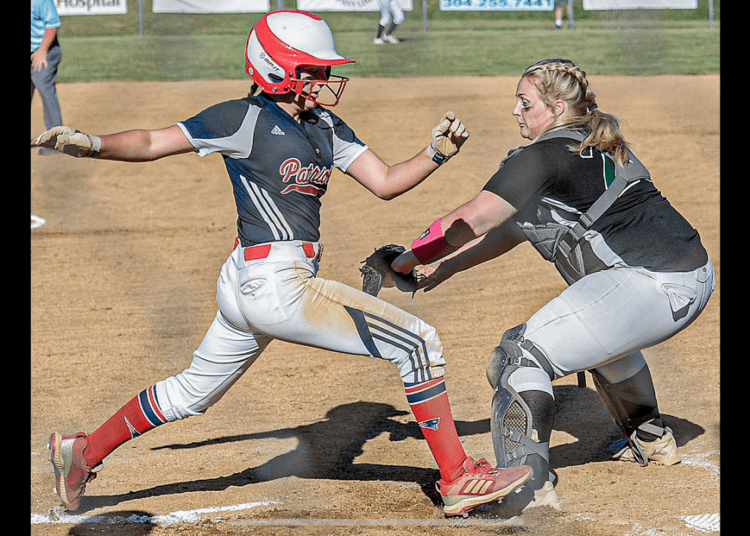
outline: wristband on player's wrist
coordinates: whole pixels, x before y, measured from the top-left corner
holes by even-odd
[[[439,218],[432,223],[428,229],[424,231],[420,237],[413,241],[411,245],[411,251],[423,266],[435,261],[457,250],[458,247],[449,244],[441,227],[441,219]]]
[[[441,165],[448,161],[450,157],[443,154],[436,150],[432,144],[428,148],[428,153],[431,159],[439,165]]]
[[[88,136],[89,140],[91,143],[91,147],[89,152],[87,156],[94,158],[100,154],[101,150],[101,138],[97,136]]]

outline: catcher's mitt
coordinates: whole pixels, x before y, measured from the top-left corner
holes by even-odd
[[[393,260],[406,250],[403,246],[391,244],[378,248],[363,261],[364,265],[360,269],[363,279],[363,285],[362,290],[370,295],[377,296],[381,288],[395,287],[404,292],[409,292],[413,295],[418,290],[416,273],[414,269],[408,274],[402,274],[391,269],[390,265]]]

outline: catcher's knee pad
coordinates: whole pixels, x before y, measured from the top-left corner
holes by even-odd
[[[486,369],[486,375],[491,387],[495,387],[504,368],[512,361],[517,361],[520,366],[527,367],[537,367],[544,371],[550,381],[556,378],[551,364],[542,350],[529,340],[524,338],[526,324],[522,324],[506,331],[503,335],[500,343],[492,352],[489,358]]]
[[[644,456],[639,456],[641,449],[635,438],[650,442],[662,436],[666,431],[660,415],[652,379],[648,366],[644,365],[638,372],[628,378],[613,384],[599,371],[595,369],[590,370],[596,388],[601,400],[621,432],[627,439],[638,461],[643,465],[648,465],[648,458]]]
[[[487,368],[487,377],[495,389],[492,400],[491,429],[494,448],[498,467],[529,465],[534,469],[534,476],[527,486],[538,490],[549,478],[549,441],[553,424],[555,408],[550,375],[537,362],[526,357],[519,343],[525,325],[505,332],[500,345],[493,350]]]

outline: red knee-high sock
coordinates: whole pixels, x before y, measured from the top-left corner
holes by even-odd
[[[165,418],[159,408],[154,386],[141,392],[119,410],[95,431],[87,436],[88,445],[84,452],[85,462],[92,468],[99,464],[103,459],[122,444],[166,422]]]
[[[442,479],[446,482],[451,482],[460,476],[463,470],[463,463],[467,456],[459,439],[453,418],[444,380],[442,377],[427,382],[414,384],[405,384],[406,395],[412,411],[430,448],[439,468]]]

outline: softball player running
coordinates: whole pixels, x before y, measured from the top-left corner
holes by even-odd
[[[396,271],[406,273],[417,265],[425,265],[421,286],[428,291],[458,272],[504,254],[527,239],[546,260],[552,261],[570,286],[521,325],[507,330],[490,356],[486,374],[494,390],[491,425],[498,467],[528,464],[534,469],[534,477],[516,498],[526,496],[527,504],[536,504],[554,494],[549,473],[549,443],[555,408],[551,380],[589,369],[601,399],[626,439],[614,457],[647,465],[649,461],[669,465],[680,461],[673,435],[661,418],[650,372],[641,350],[667,340],[694,321],[704,308],[715,286],[713,267],[697,232],[668,202],[652,183],[649,173],[628,148],[615,117],[600,110],[584,72],[569,60],[544,60],[527,68],[518,82],[514,112],[522,136],[533,143],[511,152],[475,198],[438,220],[390,265]]]
[[[92,136],[64,127],[48,131],[32,142],[73,155],[125,161],[149,161],[180,153],[221,154],[232,183],[238,214],[238,236],[235,248],[222,268],[217,285],[218,312],[187,370],[144,389],[92,434],[51,435],[49,442],[59,498],[68,509],[78,509],[86,485],[98,474],[103,459],[121,444],[167,422],[202,414],[225,394],[274,339],[390,361],[398,368],[408,400],[442,475],[436,486],[444,499],[446,516],[464,514],[481,504],[496,501],[521,485],[532,475],[529,466],[497,470],[483,460],[475,461],[466,455],[455,429],[445,385],[443,347],[435,329],[424,321],[381,300],[337,282],[316,277],[323,248],[319,233],[321,197],[325,192],[334,166],[383,199],[392,199],[418,185],[459,149],[469,135],[459,120],[449,113],[433,131],[432,145],[406,161],[390,167],[371,151],[340,118],[322,106],[326,93],[332,106],[337,103],[348,79],[330,74],[331,67],[352,62],[336,53],[333,36],[327,24],[315,15],[297,11],[280,11],[266,15],[255,24],[246,41],[246,71],[255,84],[249,97],[218,104],[176,125],[153,131],[135,130],[107,136]]]

